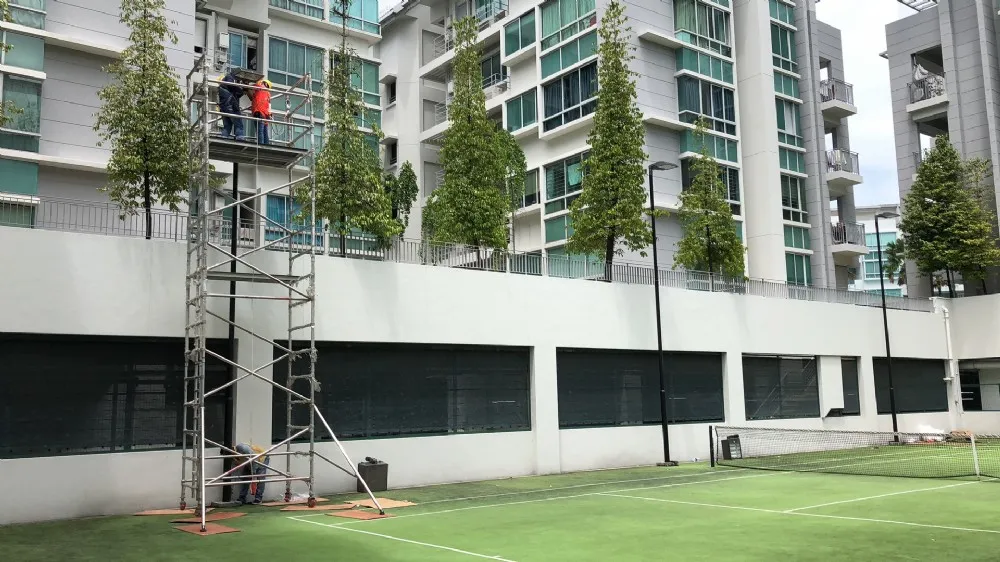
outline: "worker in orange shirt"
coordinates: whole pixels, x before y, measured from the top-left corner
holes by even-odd
[[[251,95],[251,108],[252,116],[258,119],[265,119],[269,120],[272,118],[271,109],[271,93],[272,83],[263,77],[247,90]],[[258,144],[265,145],[269,145],[269,123],[265,121],[256,121],[257,129],[257,136]]]

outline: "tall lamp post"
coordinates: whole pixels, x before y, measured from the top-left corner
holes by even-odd
[[[892,369],[892,359],[887,314],[882,252],[879,222],[880,219],[891,219],[898,218],[900,214],[890,211],[886,211],[875,215],[875,220],[877,252],[879,267],[879,275],[881,291],[881,303],[887,361],[887,366],[889,389],[889,397],[893,431],[894,435],[894,440],[898,441],[898,431],[897,414]]]
[[[649,204],[652,238],[653,268],[656,327],[656,336],[658,355],[658,366],[661,422],[664,458],[663,462],[657,463],[658,466],[677,466],[677,462],[670,459],[666,389],[663,359],[662,329],[660,313],[660,300],[658,260],[653,181],[653,172],[670,170],[677,168],[677,164],[659,161],[648,165]]]

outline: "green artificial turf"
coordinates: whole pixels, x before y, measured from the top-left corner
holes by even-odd
[[[0,527],[0,542],[5,560],[23,561],[82,560],[272,560],[291,561],[314,560],[441,561],[487,559],[523,561],[639,560],[730,561],[935,560],[996,561],[1000,556],[1000,482],[956,479],[920,479],[718,468],[695,464],[672,468],[641,468],[522,478],[391,491],[378,495],[415,502],[419,505],[391,510],[392,518],[370,521],[356,521],[315,513],[280,512],[277,508],[247,507],[248,516],[224,522],[242,532],[201,538],[174,530],[167,517],[113,517]],[[352,496],[325,496],[334,501]]]

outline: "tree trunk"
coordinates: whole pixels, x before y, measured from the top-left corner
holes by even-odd
[[[146,240],[151,239],[152,235],[151,195],[151,176],[148,169],[144,171],[144,204],[146,228]]]
[[[949,298],[955,298],[955,291],[953,277],[952,273],[949,268],[946,272],[946,280],[948,284],[949,292]]]
[[[613,281],[613,266],[616,232],[613,227],[606,240],[605,257],[605,281],[609,283]]]
[[[339,248],[342,257],[346,257],[346,240],[348,233],[347,229],[343,226],[346,224],[346,216],[341,214],[340,221],[340,226],[339,230],[340,234]]]
[[[981,267],[980,269],[983,275],[981,281],[983,293],[984,295],[989,294],[986,279],[988,273],[985,267]]]

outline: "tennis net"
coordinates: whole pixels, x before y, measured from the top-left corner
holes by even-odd
[[[765,470],[920,478],[1000,477],[1000,435],[975,435],[963,432],[941,433],[906,433],[723,426],[714,426],[711,431],[713,465]]]

